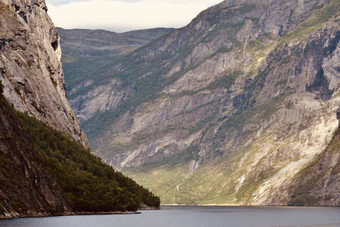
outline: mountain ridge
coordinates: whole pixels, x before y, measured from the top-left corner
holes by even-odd
[[[61,37],[61,44],[65,50],[64,54],[68,55],[85,56],[108,55],[112,56],[125,54],[134,50],[141,46],[145,45],[151,40],[157,38],[166,34],[174,30],[173,28],[157,28],[141,30],[131,31],[122,33],[118,33],[105,30],[74,29],[64,29],[59,27],[57,28],[58,32]]]
[[[81,123],[96,153],[108,163],[154,191],[166,204],[230,204],[253,205],[285,205],[290,203],[296,182],[292,179],[320,154],[331,140],[338,124],[335,113],[339,105],[339,60],[339,1],[310,1],[225,1],[202,12],[188,25],[171,33],[104,67],[96,72],[96,79],[79,89],[76,98],[84,102],[80,105],[73,105],[76,115],[81,116],[85,106],[93,105],[94,111],[82,118]],[[111,94],[111,98],[104,101],[101,108],[86,98],[94,90],[99,95]],[[330,199],[315,200],[313,205],[339,205],[339,198],[333,188],[329,195],[335,196]]]

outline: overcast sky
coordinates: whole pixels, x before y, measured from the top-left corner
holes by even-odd
[[[53,21],[56,26],[66,28],[77,28],[100,29],[105,29],[118,32],[140,29],[160,27],[173,27],[178,28],[187,25],[198,13],[215,4],[222,2],[222,0],[46,0],[48,8],[48,12]]]

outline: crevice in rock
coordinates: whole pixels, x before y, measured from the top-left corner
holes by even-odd
[[[56,41],[51,42],[51,45],[55,51],[56,51],[59,45],[58,40],[54,40]]]
[[[20,6],[19,6],[15,4],[11,5],[14,7],[16,12],[18,12],[20,10]]]
[[[324,101],[328,100],[332,97],[334,90],[329,90],[329,82],[325,76],[324,75],[324,71],[322,67],[320,67],[320,68],[318,71],[312,84],[308,86],[307,84],[306,87],[306,91],[311,92],[315,92],[317,93],[316,98],[319,98],[323,100]]]
[[[0,51],[4,49],[5,46],[7,41],[5,40],[7,39],[0,39]]]
[[[48,11],[47,7],[43,5],[40,3],[34,3],[34,5],[42,9],[46,12]]]
[[[335,38],[334,38],[330,41],[328,46],[325,49],[324,47],[323,54],[324,56],[331,55],[335,50],[336,49],[340,39],[340,31],[337,31],[335,35]]]
[[[21,11],[17,14],[19,14],[19,16],[21,16],[26,23],[27,25],[28,23],[27,17],[25,12]]]

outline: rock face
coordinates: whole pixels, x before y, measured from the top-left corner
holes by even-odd
[[[4,96],[13,107],[21,112],[27,112],[31,115],[53,127],[59,131],[71,136],[76,140],[80,142],[86,147],[88,147],[88,142],[86,137],[79,127],[78,122],[68,102],[66,95],[64,77],[61,62],[61,50],[57,31],[47,13],[47,9],[44,1],[38,0],[23,1],[17,0],[2,0],[1,5],[0,61],[1,77],[1,81],[4,86]]]
[[[312,205],[316,204],[330,206],[339,206],[340,200],[340,151],[340,145],[339,128],[333,138],[324,151],[320,154],[302,171],[298,175],[294,177],[294,183],[288,188],[291,198],[290,205]]]
[[[28,1],[2,0],[0,4],[0,70],[1,92],[0,123],[1,127],[0,134],[0,217],[36,216],[54,213],[69,213],[74,211],[69,201],[65,198],[64,193],[49,174],[41,168],[41,164],[29,141],[24,138],[28,138],[7,103],[11,104],[15,109],[21,112],[26,112],[76,140],[88,147],[87,139],[81,130],[67,100],[64,88],[65,85],[61,63],[61,51],[57,32],[47,14],[47,9],[44,1],[32,0]]]
[[[161,197],[163,203],[182,204],[229,204],[282,205],[294,202],[295,190],[305,182],[293,177],[311,168],[310,164],[324,151],[338,126],[336,111],[339,105],[340,61],[339,1],[317,0],[297,1],[253,1],[247,0],[237,1],[227,0],[202,12],[187,26],[171,33],[130,54],[97,72],[97,79],[83,81],[87,86],[80,87],[73,100],[83,100],[82,105],[74,106],[76,114],[83,117],[82,124],[96,153],[116,168],[120,169],[143,185],[150,188]],[[340,205],[336,186],[331,186],[325,194],[316,188],[311,195],[312,205]],[[83,118],[84,107],[95,106],[93,99],[86,99],[94,94],[102,100],[102,106],[97,106]],[[339,150],[330,158],[336,160]],[[324,175],[325,180],[334,175]]]
[[[135,211],[142,205],[159,208],[160,200],[150,192],[105,164],[97,157],[92,154],[86,137],[80,129],[78,123],[66,97],[64,78],[61,62],[61,51],[57,31],[47,14],[47,9],[44,1],[36,0],[1,0],[0,5],[0,152],[0,218],[7,218],[32,216],[64,215],[82,212]]]

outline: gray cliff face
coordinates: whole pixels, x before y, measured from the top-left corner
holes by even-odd
[[[163,203],[188,204],[229,204],[282,205],[291,202],[296,181],[294,177],[308,168],[308,164],[321,154],[331,140],[338,125],[335,113],[339,105],[340,74],[339,70],[340,48],[339,14],[340,6],[338,1],[225,1],[204,11],[187,26],[151,43],[98,72],[98,81],[91,81],[74,100],[100,93],[101,100],[85,102],[83,106],[92,108],[82,123],[97,153],[111,165],[123,171],[161,196]],[[314,200],[314,204],[339,205],[339,197],[334,186],[328,194],[333,198],[327,200],[325,196],[318,200]],[[81,107],[76,114],[83,114]],[[318,196],[316,189],[313,198]],[[106,87],[110,83],[115,85]]]
[[[2,0],[1,3],[2,15],[1,13],[0,54],[1,81],[5,88],[4,95],[8,102],[17,110],[21,112],[26,112],[56,129],[72,137],[87,147],[89,146],[86,137],[79,127],[77,120],[67,100],[65,89],[65,84],[61,60],[61,50],[57,31],[47,13],[47,8],[45,2],[40,0],[31,0],[27,1],[13,0]],[[8,9],[11,12],[4,12]]]
[[[339,168],[340,164],[339,145],[338,147],[339,140],[339,136],[338,134],[336,139],[335,137],[331,142],[330,145],[337,143],[336,148],[328,146],[325,151],[315,158],[315,162],[311,163],[308,167],[306,171],[301,172],[294,180],[295,180],[294,184],[288,189],[292,195],[289,204],[297,206],[305,205],[309,205],[311,206],[317,204],[323,206],[339,206],[340,200],[340,188],[339,184],[340,178],[339,174],[340,170]],[[277,200],[274,197],[273,200]]]
[[[290,205],[311,205],[318,204],[324,206],[337,206],[340,202],[340,153],[340,128],[338,127],[332,139],[323,152],[317,155],[311,163],[294,177],[294,182],[288,189],[291,195]],[[340,108],[337,109],[337,118],[339,121]],[[277,200],[274,197],[273,200]]]

